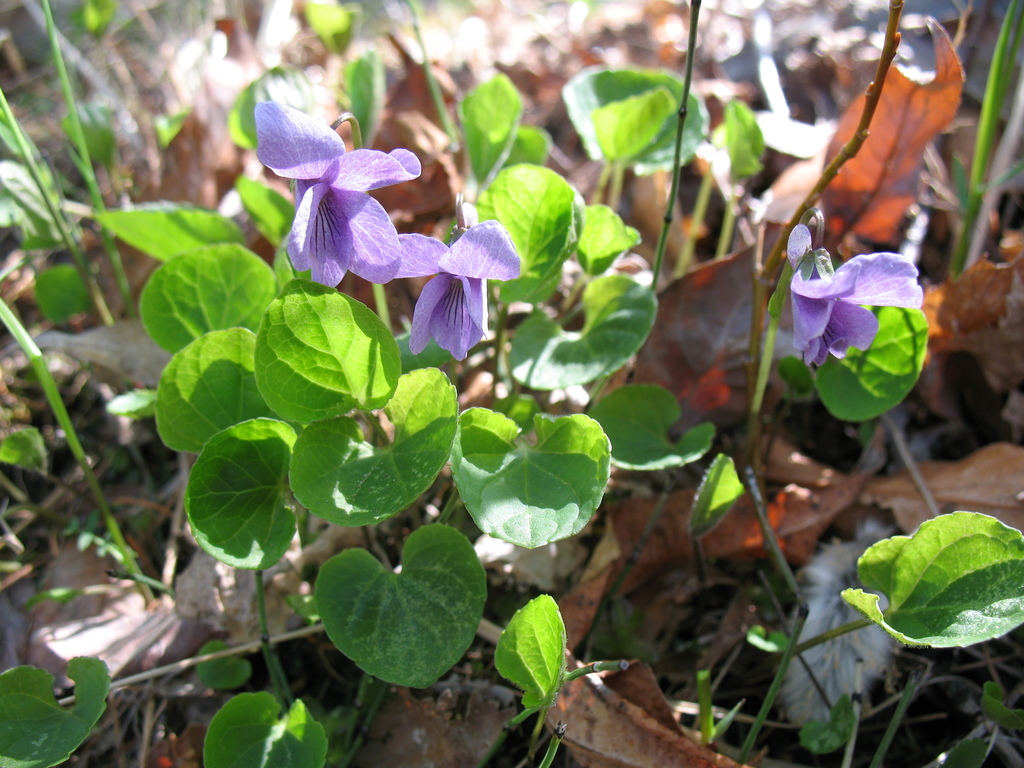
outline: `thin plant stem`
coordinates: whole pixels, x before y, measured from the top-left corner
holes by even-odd
[[[256,595],[261,634],[260,639],[261,649],[271,680],[280,700],[286,708],[290,708],[294,701],[286,676],[276,651],[271,643],[268,628],[264,589],[263,570],[256,570],[254,574],[256,582]]]
[[[791,641],[787,644],[780,661],[779,668],[759,711],[757,717],[741,747],[738,763],[746,764],[760,731],[766,720],[783,681],[786,672],[795,652],[796,646],[795,638],[799,638],[806,620],[808,612],[806,604],[801,604],[792,628]]]
[[[56,384],[37,345],[5,302],[0,302],[0,318],[28,358],[53,413],[64,432],[68,445],[74,456],[92,493],[108,531],[122,557],[122,562],[129,573],[138,576],[142,575],[133,550],[128,545],[91,466]],[[145,583],[137,582],[140,591],[147,603],[153,599],[153,593]]]
[[[801,654],[809,649],[843,635],[869,626],[874,623],[866,618],[861,618],[849,622],[826,631],[799,644],[796,651]]]
[[[913,698],[914,692],[920,680],[920,670],[914,670],[909,677],[896,709],[878,746],[870,764],[869,768],[882,768],[886,755],[896,733],[897,728],[903,719],[908,708]]]
[[[713,186],[713,180],[709,166],[702,179],[698,192],[688,230],[673,271],[672,279],[678,279],[685,275],[692,262],[699,233],[704,221]]]
[[[688,106],[691,87],[701,0],[691,0],[690,6],[688,44],[686,58],[684,85],[679,108],[670,187],[664,216],[655,252],[655,260],[653,270],[652,289],[656,292],[667,246],[667,241],[677,196],[681,171],[682,143],[684,127],[688,113]]]
[[[612,164],[606,162],[602,167],[596,186],[591,196],[590,203],[592,205],[601,203],[606,188],[612,171]]]
[[[389,331],[392,329],[390,313],[385,290],[384,285],[376,283],[372,283],[372,291],[374,298],[375,306],[378,316]]]
[[[736,217],[736,211],[739,201],[734,186],[726,196],[725,205],[725,213],[723,222],[715,255],[716,259],[724,257],[730,251],[734,232]]]
[[[549,707],[545,706],[540,708],[536,723],[530,737],[527,754],[527,762],[532,764],[543,729]]]
[[[625,660],[614,661],[592,662],[567,673],[563,682],[567,683],[589,674],[607,671],[626,671],[629,667],[629,662]]]
[[[612,164],[612,171],[608,199],[608,207],[617,211],[620,203],[626,169],[624,164],[617,162]]]
[[[61,240],[73,259],[88,289],[92,303],[104,325],[112,325],[114,321],[109,309],[92,275],[87,261],[60,206],[56,205],[51,195],[56,191],[46,183],[36,159],[36,153],[23,132],[7,100],[2,88],[0,88],[0,111],[11,132],[21,157],[40,194],[51,220],[57,227]]]
[[[757,474],[751,466],[747,465],[744,472],[748,490],[751,495],[761,528],[765,546],[776,569],[784,579],[793,596],[799,593],[795,577],[780,548],[775,532],[772,528],[767,514],[767,510]],[[799,638],[799,632],[795,632],[794,637]]]
[[[450,490],[443,507],[439,515],[437,522],[438,524],[447,525],[452,515],[461,503],[461,497],[454,485],[453,485]]]
[[[706,745],[713,739],[714,729],[714,716],[710,684],[710,670],[706,669],[697,670],[698,703],[699,707],[699,725],[702,744]]]
[[[517,715],[505,723],[501,731],[488,751],[477,765],[477,768],[485,768],[499,751],[511,731],[535,713],[541,710],[541,706],[525,709]]]
[[[370,725],[376,717],[387,698],[390,689],[389,685],[369,675],[364,675],[359,687],[358,698],[360,705],[360,718],[363,722],[356,730],[355,736],[350,742],[343,758],[338,764],[338,768],[347,768],[358,754],[363,744]]]
[[[405,0],[410,10],[414,33],[423,55],[423,65],[424,73],[431,96],[443,128],[449,139],[449,150],[453,152],[457,151],[460,145],[458,132],[448,112],[438,83],[432,69],[419,22],[419,14],[417,4],[418,0]]]
[[[559,722],[556,727],[543,759],[538,768],[550,768],[557,753],[558,749],[566,731],[567,725],[563,723]]]
[[[64,99],[68,110],[69,132],[77,154],[76,163],[87,187],[92,205],[96,212],[104,212],[106,208],[92,165],[88,148],[78,111],[75,97],[61,50],[53,17],[50,0],[42,0],[52,58],[56,67]],[[132,298],[130,286],[119,251],[113,237],[105,227],[101,227],[101,238],[127,313],[133,317],[137,314]]]
[[[852,732],[846,744],[841,768],[851,768],[861,716],[863,694],[862,687],[863,659],[856,659],[852,702],[853,714],[853,727]]]

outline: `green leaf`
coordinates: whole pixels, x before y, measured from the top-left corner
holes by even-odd
[[[286,419],[305,423],[346,413],[354,407],[371,410],[383,407],[395,392],[401,366],[398,346],[392,334],[375,314],[360,302],[329,287],[297,278],[289,283],[267,309],[257,334],[256,353],[256,379],[261,392],[272,409]]]
[[[492,536],[523,547],[534,548],[578,533],[590,519],[601,500],[610,469],[610,452],[608,440],[597,422],[583,415],[548,418],[539,414],[534,420],[535,442],[531,444],[519,438],[519,428],[510,418],[483,408],[472,408],[460,414],[460,427],[452,453],[452,473],[462,499],[478,527]]]
[[[432,337],[424,349],[418,354],[413,354],[409,347],[410,332],[404,332],[396,338],[399,347],[403,374],[420,368],[439,367],[451,362],[453,358],[450,352],[440,347]]]
[[[864,421],[875,418],[901,402],[914,386],[922,370],[927,346],[927,322],[921,310],[892,307],[878,307],[872,309],[879,321],[879,330],[869,350],[864,351],[851,348],[843,360],[831,358],[817,371],[816,384],[822,402],[833,416],[844,421]]]
[[[748,178],[760,172],[764,168],[760,159],[765,149],[764,138],[754,113],[746,104],[734,98],[726,105],[724,117],[724,141],[730,160],[730,176],[734,182]]]
[[[1020,730],[1024,730],[1024,709],[1010,709],[1003,703],[1004,692],[997,682],[989,681],[984,684],[981,704],[986,715],[1004,728]]]
[[[520,429],[531,429],[535,417],[543,411],[534,397],[524,394],[511,394],[505,398],[498,399],[494,403],[494,410],[512,419]]]
[[[66,761],[73,751],[84,742],[105,710],[110,681],[106,665],[96,658],[76,657],[69,662],[67,675],[75,682],[76,705],[68,711],[58,705],[53,694],[54,677],[44,670],[28,666],[15,667],[0,675],[0,710],[3,714],[0,724],[0,763],[6,768],[47,768]]]
[[[374,49],[369,49],[360,57],[350,62],[345,69],[345,81],[350,103],[350,109],[360,126],[364,147],[372,146],[384,103],[386,88],[385,68],[382,60]]]
[[[29,426],[9,434],[0,443],[0,462],[19,466],[40,473],[45,473],[47,468],[47,461],[45,443],[40,432],[37,428]]]
[[[179,254],[203,246],[226,243],[244,243],[244,235],[234,222],[213,211],[178,203],[157,202],[139,205],[130,210],[108,211],[95,213],[96,220],[122,241],[148,254],[157,260],[165,261]]]
[[[266,308],[276,294],[276,281],[272,269],[256,255],[242,246],[228,244],[203,247],[180,255],[162,266],[152,275],[140,298],[140,315],[147,332],[158,345],[173,354],[206,333],[235,327],[256,329]]]
[[[525,163],[541,166],[546,165],[552,141],[550,134],[542,128],[533,126],[519,125],[516,131],[512,146],[504,163],[504,167]]]
[[[157,393],[156,389],[135,389],[110,399],[106,406],[107,413],[117,416],[121,416],[133,419],[140,419],[155,416]]]
[[[784,383],[789,397],[795,399],[806,399],[813,394],[815,385],[813,376],[807,365],[800,359],[791,355],[782,358],[778,363],[778,372]]]
[[[294,206],[284,196],[260,182],[239,175],[235,184],[243,205],[258,230],[275,248],[281,244],[289,233],[294,216]]]
[[[214,716],[210,723],[204,743],[203,761],[206,768],[321,768],[325,765],[328,743],[323,727],[311,716],[301,700],[296,700],[287,714],[279,719],[280,703],[270,692],[241,693],[228,701]]]
[[[117,144],[113,124],[113,116],[109,107],[99,101],[89,101],[78,105],[78,115],[90,160],[101,165],[110,171],[117,158]],[[70,116],[65,116],[60,122],[66,135],[71,136]]]
[[[22,248],[26,250],[47,249],[57,247],[63,243],[58,225],[26,166],[11,160],[0,160],[0,193],[14,202],[19,213],[19,225],[22,231]],[[55,196],[53,179],[43,165],[44,183],[47,187],[54,210],[59,210],[60,205]]]
[[[495,652],[494,661],[499,673],[524,691],[522,707],[549,706],[553,704],[564,679],[566,668],[566,631],[556,602],[549,595],[540,595],[518,610],[500,636]]]
[[[586,319],[582,332],[565,331],[542,311],[536,310],[518,329],[512,343],[510,355],[513,377],[525,386],[540,390],[549,390],[588,383],[621,367],[639,350],[653,326],[657,309],[657,301],[652,291],[623,275],[610,275],[595,279],[585,288],[582,303]]]
[[[678,106],[682,100],[683,82],[673,74],[654,70],[630,69],[609,69],[599,66],[585,69],[569,80],[563,88],[563,96],[571,121],[579,134],[589,157],[594,160],[605,160],[593,118],[596,109],[665,88],[670,93],[674,106]],[[677,121],[673,111],[662,121],[656,134],[645,150],[630,161],[638,173],[648,174],[658,170],[670,170],[674,159],[674,145]],[[681,163],[687,164],[707,133],[708,115],[703,103],[695,94],[691,93],[688,102],[688,112],[683,132]]]
[[[337,54],[343,54],[347,49],[352,37],[353,31],[358,14],[359,7],[355,5],[338,5],[331,2],[307,2],[304,9],[306,21],[326,47],[328,51]]]
[[[963,740],[953,748],[944,754],[944,758],[940,762],[941,768],[981,768],[985,763],[989,750],[987,740],[979,738]]]
[[[391,573],[365,549],[348,549],[331,558],[321,568],[315,587],[316,604],[329,637],[335,645],[364,671],[393,684],[422,688],[433,684],[459,660],[471,644],[483,612],[486,595],[486,575],[470,542],[457,530],[438,524],[418,528],[405,541],[400,574]]]
[[[189,108],[172,114],[166,115],[158,115],[154,117],[154,126],[157,136],[158,144],[161,149],[166,149],[180,131],[186,120],[191,113],[191,109]]]
[[[207,333],[174,355],[162,374],[157,392],[156,413],[156,426],[162,441],[170,448],[180,451],[199,452],[211,437],[226,428],[254,418],[271,416],[272,412],[257,389],[254,371],[255,335],[245,327]]]
[[[768,653],[777,653],[783,651],[789,643],[788,638],[785,633],[778,631],[773,631],[769,634],[763,625],[754,625],[748,631],[746,635],[746,639],[748,643],[761,650]]]
[[[228,117],[228,125],[231,138],[242,149],[256,149],[257,139],[254,111],[257,103],[272,100],[307,113],[316,112],[317,104],[312,84],[302,71],[288,67],[276,66],[266,72],[246,87],[238,97]]]
[[[689,521],[689,531],[694,538],[699,538],[710,532],[730,510],[745,491],[744,487],[737,474],[732,458],[724,454],[718,454],[704,475],[696,493]]]
[[[666,434],[680,418],[680,408],[674,395],[662,387],[655,385],[637,384],[620,387],[602,399],[591,408],[589,415],[600,423],[611,443],[611,461],[617,466],[634,470],[652,470],[684,465],[701,458],[710,448],[715,432],[713,423],[705,422],[687,431],[677,443],[670,442]]]
[[[520,277],[501,284],[501,298],[506,304],[517,300],[534,302],[546,299],[553,291],[564,261],[575,249],[583,223],[583,205],[576,192],[560,175],[550,169],[522,164],[502,170],[479,198],[477,207],[480,221],[495,219],[502,223],[508,231],[519,255],[521,266]]]
[[[286,482],[292,446],[296,437],[293,428],[283,422],[267,419],[255,419],[228,428],[207,441],[190,474],[185,496],[185,508],[196,540],[203,549],[221,561],[236,568],[264,569],[276,563],[288,548],[296,528],[295,518],[286,503],[290,495]]]
[[[229,690],[240,687],[248,681],[252,674],[252,665],[247,659],[236,656],[228,656],[203,662],[196,665],[196,672],[203,685],[216,690]],[[200,656],[227,649],[229,646],[223,640],[212,640],[203,644],[196,653]]]
[[[599,275],[606,271],[618,256],[640,243],[641,239],[640,233],[634,228],[626,225],[618,214],[606,205],[587,205],[585,215],[585,224],[578,244],[577,257],[584,271],[591,276]]]
[[[478,189],[485,188],[500,168],[511,149],[523,109],[521,97],[513,83],[506,75],[500,73],[493,78],[467,93],[459,105],[459,114],[463,127],[466,150],[472,174]]]
[[[594,109],[590,116],[602,157],[607,162],[626,163],[644,151],[651,143],[660,130],[664,121],[675,112],[675,103],[671,94],[664,86],[649,91],[605,104]]]
[[[843,693],[830,712],[830,720],[826,722],[813,720],[805,724],[800,730],[799,738],[801,746],[814,754],[826,754],[836,751],[846,743],[852,734],[855,723],[855,718],[849,694]]]
[[[73,18],[78,22],[92,35],[97,38],[102,37],[117,11],[117,0],[84,0],[79,10],[73,14]]]
[[[295,443],[291,467],[290,482],[296,498],[314,514],[340,525],[355,526],[379,522],[404,510],[430,487],[449,458],[456,431],[458,407],[454,388],[443,373],[434,367],[413,371],[401,377],[394,395],[384,410],[394,427],[394,442],[389,446],[378,448],[363,440],[362,432],[354,421],[346,417],[316,422],[305,429]]]
[[[868,549],[858,562],[859,578],[867,589],[882,592],[889,600],[884,613],[879,607],[879,596],[859,589],[845,589],[841,595],[847,602],[904,644],[937,647],[961,647],[997,637],[1024,623],[1024,538],[1020,532],[989,516],[961,511],[943,515],[924,522],[912,536],[897,536],[877,543]]]
[[[77,268],[67,263],[53,267],[37,275],[35,287],[35,296],[38,307],[46,317],[55,323],[63,323],[76,314],[89,311],[92,306],[88,290]]]

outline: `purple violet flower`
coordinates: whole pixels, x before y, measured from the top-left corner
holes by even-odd
[[[520,275],[519,258],[510,237],[504,227],[495,220],[476,224],[476,211],[467,203],[458,213],[459,220],[450,247],[438,240],[417,234],[399,235],[404,254],[398,277],[412,277],[436,275],[423,287],[415,307],[409,344],[413,354],[421,353],[431,337],[458,360],[465,359],[470,349],[482,339],[487,329],[486,279],[509,280]]]
[[[255,111],[259,160],[282,177],[295,179],[296,213],[286,248],[297,270],[311,269],[312,280],[327,285],[337,285],[348,270],[374,283],[386,283],[397,275],[401,256],[396,228],[382,205],[365,192],[415,178],[421,173],[420,162],[412,152],[401,148],[388,153],[375,150],[359,149],[347,153],[342,138],[325,123],[292,108],[272,101],[256,104]]]
[[[878,320],[872,312],[861,305],[921,308],[924,292],[917,282],[918,269],[898,254],[886,252],[856,256],[845,263],[831,275],[816,263],[815,254],[821,254],[828,258],[826,251],[813,251],[811,231],[805,224],[799,224],[790,235],[786,252],[795,272],[790,286],[793,303],[794,333],[793,347],[803,352],[804,363],[818,365],[824,363],[830,353],[841,360],[851,346],[864,350],[869,348],[878,330]]]

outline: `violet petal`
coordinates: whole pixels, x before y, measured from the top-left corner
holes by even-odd
[[[350,233],[351,253],[347,255],[348,269],[360,277],[374,283],[387,283],[395,277],[399,269],[401,255],[397,231],[388,214],[380,203],[364,193],[336,190],[335,195],[347,216],[347,227]]]
[[[398,236],[401,253],[401,262],[396,278],[419,277],[433,275],[441,271],[439,264],[441,257],[447,254],[448,248],[439,240],[419,234],[401,234]]]
[[[876,336],[879,325],[877,317],[869,310],[855,304],[844,301],[835,303],[830,320],[822,338],[828,348],[828,352],[841,359],[846,355],[848,349],[852,346],[862,350],[868,349]]]
[[[483,279],[509,280],[518,277],[520,273],[520,262],[511,239],[504,227],[498,221],[486,221],[476,226],[472,227],[455,242],[447,254],[440,259],[440,268],[447,272],[472,278]]]
[[[793,346],[800,350],[807,350],[811,340],[822,336],[828,325],[833,309],[839,302],[828,300],[807,298],[795,293],[791,296],[793,300],[793,317],[794,331]]]
[[[787,256],[794,270],[797,268],[799,261],[811,247],[812,241],[810,230],[805,224],[798,224],[791,232],[787,245]]]
[[[344,189],[363,192],[416,178],[420,173],[420,164],[416,156],[407,150],[396,150],[389,154],[377,150],[359,149],[348,153],[339,159],[338,175],[333,183]]]
[[[297,179],[318,180],[334,173],[332,166],[345,152],[345,145],[341,137],[324,122],[295,109],[270,100],[255,105],[255,119],[258,143],[257,156],[261,162],[282,177]]]

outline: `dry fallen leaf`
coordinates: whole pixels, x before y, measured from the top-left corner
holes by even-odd
[[[156,345],[148,335],[140,322],[136,320],[125,320],[110,326],[100,326],[78,334],[70,334],[59,331],[46,331],[34,340],[41,350],[59,350],[84,361],[100,365],[127,379],[138,382],[147,387],[156,387],[164,368],[170,360],[171,355]]]

